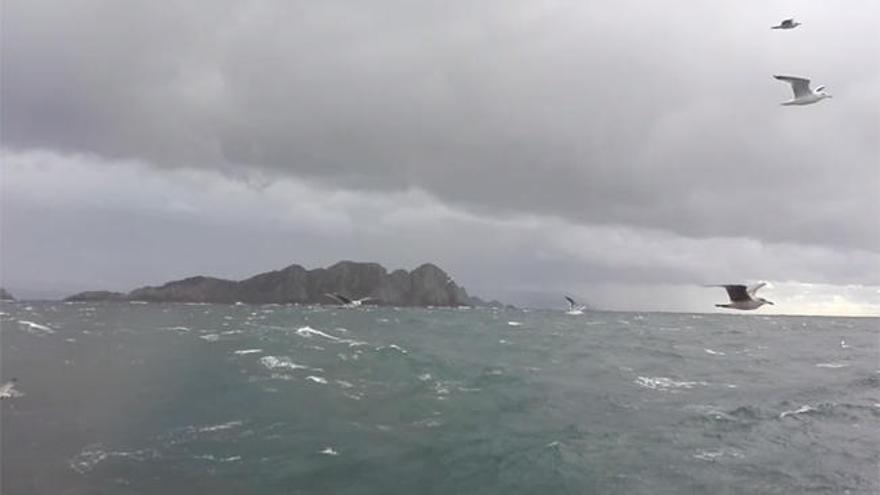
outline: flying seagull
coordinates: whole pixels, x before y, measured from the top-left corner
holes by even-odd
[[[14,388],[17,381],[17,378],[12,378],[10,381],[0,386],[0,399],[4,399],[20,397],[24,394]]]
[[[728,304],[717,304],[714,306],[725,308],[743,310],[753,310],[758,308],[765,304],[773,305],[774,303],[763,298],[755,297],[755,294],[758,290],[766,285],[766,283],[760,283],[749,287],[742,285],[715,285],[709,287],[722,287],[726,289],[731,302]]]
[[[810,79],[793,76],[775,75],[773,77],[779,80],[787,82],[791,85],[794,95],[794,99],[780,103],[787,106],[794,105],[806,105],[815,103],[823,99],[833,97],[824,91],[825,86],[818,86],[814,91],[810,87]]]
[[[366,297],[358,299],[351,299],[341,294],[337,293],[326,293],[326,295],[336,300],[344,307],[351,308],[360,307],[364,302],[375,299],[371,297]]]
[[[771,29],[782,29],[784,30],[793,29],[802,24],[793,20],[795,19],[784,19],[780,24],[776,26],[772,26]]]
[[[581,305],[577,303],[574,299],[568,296],[564,296],[567,301],[568,301],[569,305],[569,309],[565,314],[572,315],[582,315],[587,306]]]

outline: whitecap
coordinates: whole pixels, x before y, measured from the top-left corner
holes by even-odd
[[[237,455],[224,458],[218,458],[211,454],[205,454],[201,455],[196,455],[195,458],[197,459],[206,460],[214,462],[235,462],[241,460],[242,458],[241,456]]]
[[[234,354],[239,355],[245,355],[249,354],[262,353],[263,351],[264,350],[258,348],[254,348],[252,349],[246,349],[236,350],[235,349]]]
[[[219,334],[214,333],[198,336],[202,339],[210,342],[214,342],[218,341],[220,337]]]
[[[39,324],[31,321],[24,320],[20,320],[17,322],[28,327],[28,331],[31,332],[35,330],[51,334],[55,333],[55,330],[48,326]]]
[[[340,340],[339,338],[325,333],[319,330],[314,329],[308,326],[300,328],[296,330],[296,334],[306,338],[310,338],[313,336],[320,336],[332,340],[336,341]]]
[[[306,377],[306,379],[314,382],[320,384],[326,384],[328,383],[326,379],[322,377],[311,375],[310,375]]]
[[[800,408],[795,410],[783,411],[779,416],[780,420],[781,419],[787,416],[791,416],[816,411],[816,409],[808,405],[805,405]]]
[[[309,367],[292,362],[291,358],[284,356],[279,357],[273,356],[264,356],[259,359],[262,365],[269,369],[310,369]]]
[[[278,380],[291,381],[297,379],[294,377],[286,374],[278,373],[272,373],[271,375],[270,373],[270,378],[274,380]],[[277,392],[277,388],[272,390]]]
[[[721,457],[724,453],[721,451],[701,451],[696,454],[693,457],[697,459],[710,461],[714,461],[716,458]]]
[[[310,338],[313,336],[319,336],[338,343],[346,343],[350,346],[355,346],[366,345],[366,343],[349,339],[343,339],[326,333],[307,326],[296,329],[296,334],[306,338]]]
[[[70,459],[69,464],[71,468],[81,474],[91,471],[96,465],[104,460],[108,457],[107,453],[102,450],[100,443],[83,448],[80,452]]]
[[[336,380],[335,382],[344,388],[353,388],[354,386],[353,384],[347,381],[341,380]]]
[[[432,375],[428,373],[425,373],[420,375],[419,374],[418,379],[421,381],[427,381],[431,379],[432,377]]]
[[[339,455],[338,451],[335,450],[331,447],[325,447],[324,449],[319,452],[319,454],[327,455],[332,456],[337,456]]]
[[[714,355],[718,355],[723,356],[727,355],[723,352],[719,351],[715,351],[711,349],[705,348],[704,351],[709,354]]]
[[[191,329],[185,326],[175,326],[173,327],[164,327],[161,329],[166,330],[170,330],[184,332],[189,332],[190,330]]]
[[[234,420],[228,422],[219,424],[206,426],[198,428],[198,432],[212,432],[230,429],[235,428],[242,425],[242,421],[238,420]]]
[[[816,367],[823,368],[829,368],[834,369],[848,367],[849,365],[850,364],[842,363],[820,363],[815,365]]]
[[[514,321],[508,321],[507,324],[512,327],[517,327],[522,326],[522,322]]]
[[[638,376],[634,382],[643,387],[655,390],[665,390],[681,388],[690,389],[698,385],[708,385],[708,382],[698,381],[676,381],[666,377],[650,377]]]
[[[425,418],[427,419],[417,421],[412,424],[418,426],[423,426],[429,428],[436,428],[441,426],[444,424],[442,421],[432,418]]]
[[[69,466],[80,474],[84,474],[94,469],[96,465],[109,458],[123,458],[137,461],[141,461],[154,458],[159,457],[159,453],[153,449],[144,449],[127,452],[128,451],[105,451],[102,444],[92,444],[85,447],[68,461]]]

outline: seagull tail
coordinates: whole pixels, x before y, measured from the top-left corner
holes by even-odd
[[[716,307],[725,308],[729,308],[732,306],[729,304],[715,304]]]

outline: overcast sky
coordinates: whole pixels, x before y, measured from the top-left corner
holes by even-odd
[[[723,291],[698,287],[707,283],[770,281],[764,296],[778,304],[761,312],[880,314],[880,3],[869,1],[592,2],[588,1],[221,1],[5,0],[2,4],[2,208],[0,216],[0,279],[14,293],[58,296],[85,289],[127,289],[196,274],[240,278],[297,262],[311,268],[346,259],[380,262],[391,269],[435,261],[475,295],[529,305],[557,304],[568,293],[604,308],[700,311],[724,300]],[[806,107],[781,107],[791,91],[772,74],[802,75],[824,85],[834,98]],[[790,15],[804,24],[791,32],[768,29]]]

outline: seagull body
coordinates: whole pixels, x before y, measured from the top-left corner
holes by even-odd
[[[810,80],[806,78],[792,76],[774,75],[773,77],[779,80],[787,82],[791,85],[794,95],[794,99],[780,103],[785,106],[798,105],[807,105],[815,103],[823,99],[833,97],[824,91],[825,86],[818,86],[815,91],[810,88]]]
[[[572,315],[582,315],[587,306],[578,304],[575,300],[568,296],[564,296],[567,301],[568,301],[569,305],[569,309],[565,314]]]
[[[371,297],[366,297],[358,299],[351,299],[341,294],[337,293],[326,293],[326,295],[336,300],[340,303],[342,307],[349,308],[356,308],[362,306],[364,302],[375,299]]]
[[[771,29],[782,29],[784,30],[793,29],[802,24],[793,20],[795,19],[784,19],[780,24],[776,26],[772,26]]]
[[[719,285],[710,287],[723,287],[727,292],[731,302],[728,304],[717,304],[714,306],[725,308],[741,310],[754,310],[766,304],[774,305],[774,303],[763,298],[755,297],[755,294],[758,290],[766,285],[766,283],[761,283],[749,287],[742,285]]]

